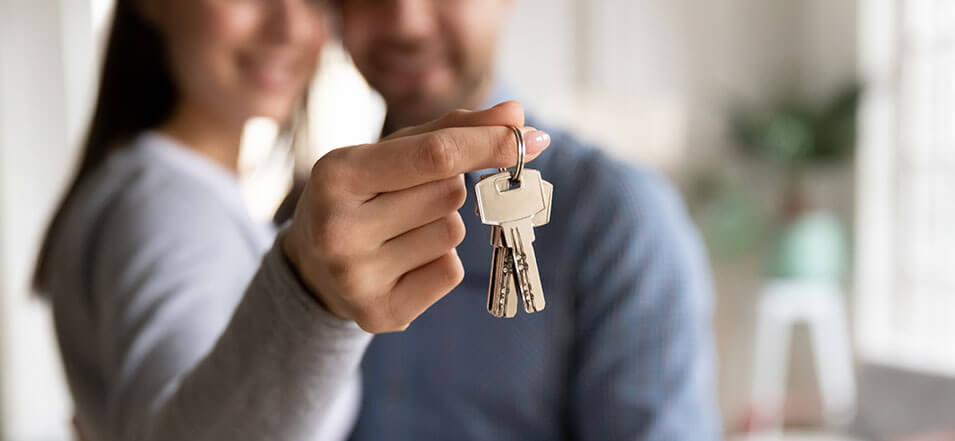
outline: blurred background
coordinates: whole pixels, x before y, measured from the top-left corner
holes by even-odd
[[[951,0],[517,0],[499,60],[499,72],[535,116],[568,125],[623,160],[663,171],[678,183],[708,245],[718,295],[714,323],[719,354],[718,393],[728,439],[765,438],[839,440],[955,440],[955,110],[955,3]],[[71,440],[71,405],[62,374],[47,306],[28,292],[28,281],[38,240],[70,172],[91,110],[103,35],[109,20],[111,0],[0,0],[0,440]],[[326,52],[310,106],[314,152],[375,139],[383,116],[382,103],[350,65],[346,54],[334,47]],[[252,209],[271,206],[283,186],[266,184],[289,170],[279,167],[245,175]],[[250,126],[246,140],[248,155],[264,154],[275,129],[262,123]]]

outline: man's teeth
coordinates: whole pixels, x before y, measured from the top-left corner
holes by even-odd
[[[407,57],[393,57],[390,61],[394,67],[401,70],[414,71],[423,70],[429,67],[432,63],[426,59],[418,57],[411,58]]]

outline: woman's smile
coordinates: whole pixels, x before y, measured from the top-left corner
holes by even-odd
[[[238,58],[238,66],[243,79],[247,83],[261,90],[271,93],[285,95],[296,94],[305,80],[306,69],[302,69],[302,65],[294,56],[274,54],[240,54]]]

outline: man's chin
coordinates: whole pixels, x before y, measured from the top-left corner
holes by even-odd
[[[401,126],[392,128],[396,130],[404,127],[422,124],[429,121],[437,119],[458,108],[454,100],[434,96],[430,94],[412,93],[386,99],[388,110],[388,119],[393,123]]]

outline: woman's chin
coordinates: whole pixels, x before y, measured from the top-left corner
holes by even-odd
[[[296,106],[287,100],[282,101],[260,102],[253,106],[247,114],[247,118],[252,118],[259,117],[271,119],[277,122],[283,122],[288,120],[294,115]]]

